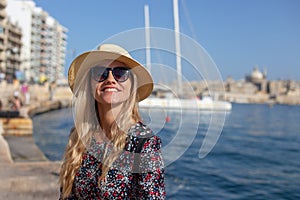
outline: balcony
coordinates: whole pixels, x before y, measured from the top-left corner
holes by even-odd
[[[0,0],[0,9],[2,9],[6,8],[7,5],[6,0]]]
[[[21,46],[22,44],[22,42],[20,38],[16,37],[14,37],[10,35],[9,38],[8,36],[6,42],[9,46],[11,44],[13,46]]]
[[[5,60],[6,56],[5,57],[5,53],[6,52],[2,51],[0,53],[0,60]]]
[[[0,10],[0,18],[3,19],[6,17],[6,12],[3,8],[3,10]],[[0,2],[1,2],[1,1],[0,0]]]

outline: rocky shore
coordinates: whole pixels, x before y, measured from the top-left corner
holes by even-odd
[[[51,94],[48,90],[48,85],[42,86],[32,86],[30,93],[31,99],[29,104],[23,106],[19,117],[13,118],[0,118],[1,127],[0,128],[0,199],[13,200],[13,199],[32,200],[51,200],[59,198],[59,188],[58,179],[61,162],[50,162],[36,145],[32,136],[32,124],[31,117],[37,114],[40,114],[52,110],[70,106],[72,94],[67,87],[58,88]],[[4,109],[8,107],[7,103],[13,91],[18,90],[19,87],[14,85],[9,85],[4,87],[0,86],[1,101],[4,102]]]

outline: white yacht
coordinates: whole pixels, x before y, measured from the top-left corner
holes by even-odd
[[[184,98],[183,91],[182,93],[183,88],[181,64],[181,49],[180,38],[178,4],[178,0],[173,0],[174,18],[174,33],[175,39],[174,43],[176,54],[177,81],[177,90],[173,89],[173,90],[169,87],[163,88],[164,84],[155,84],[156,90],[160,85],[161,87],[157,89],[163,90],[164,98],[160,98],[155,95],[147,98],[139,103],[140,108],[151,108],[166,109],[189,110],[197,110],[220,111],[227,111],[231,110],[232,106],[230,102],[222,101],[213,99],[210,97],[205,97],[201,99],[197,98]],[[151,49],[150,33],[151,33],[150,29],[149,10],[148,5],[145,5],[145,31],[146,53],[146,66],[151,74],[151,64],[152,66],[150,49]],[[180,96],[180,98],[173,95],[168,94],[174,94]],[[171,91],[175,91],[175,93]]]
[[[202,99],[196,99],[198,98],[193,99],[171,98],[163,98],[151,97],[144,100],[139,103],[140,108],[153,108],[164,109],[168,109],[193,110],[197,110],[218,111],[229,111],[233,108],[232,107],[231,103],[226,101],[212,100],[213,99],[209,97],[205,97]]]

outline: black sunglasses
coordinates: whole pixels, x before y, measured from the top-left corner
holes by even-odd
[[[102,82],[107,79],[109,75],[109,71],[112,71],[112,74],[114,78],[117,82],[124,82],[129,78],[130,72],[130,68],[124,67],[119,67],[109,68],[101,66],[96,66],[92,68],[91,69],[92,77],[95,81],[100,82]]]

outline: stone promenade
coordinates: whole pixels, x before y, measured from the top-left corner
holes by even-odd
[[[28,162],[6,163],[0,164],[0,199],[7,200],[13,200],[17,199],[28,200],[49,200],[58,199],[59,195],[59,189],[58,178],[60,163],[54,162],[42,161],[44,162]]]
[[[58,175],[61,163],[59,162],[51,162],[47,160],[43,154],[34,143],[30,136],[25,139],[21,137],[12,137],[8,139],[9,143],[0,134],[0,199],[11,200],[19,199],[26,200],[43,200],[58,199],[59,193]]]
[[[52,162],[47,159],[35,143],[33,137],[29,134],[24,135],[20,134],[15,135],[10,133],[6,134],[1,125],[0,136],[0,200],[13,200],[17,199],[28,200],[51,200],[59,198],[59,185],[58,181],[61,162]],[[48,87],[33,86],[30,91],[31,95],[31,103],[24,108],[25,112],[25,118],[41,113],[67,106],[71,99],[71,94],[68,88],[58,88],[51,98],[47,88]],[[13,86],[5,86],[1,85],[0,90],[1,98],[2,102],[6,103],[9,96],[18,87],[9,88]]]

